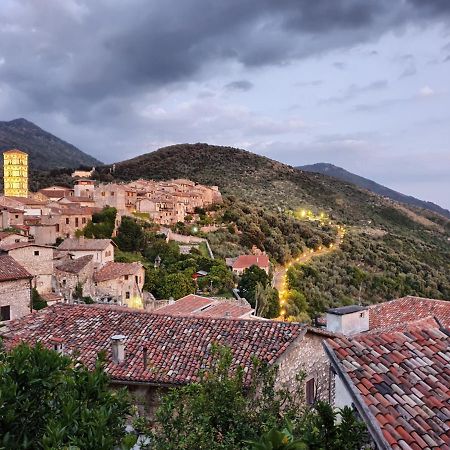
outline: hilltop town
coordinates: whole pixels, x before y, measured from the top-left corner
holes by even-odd
[[[217,342],[232,350],[233,362],[245,350],[238,360],[250,382],[253,368],[251,358],[255,357],[278,369],[275,386],[294,389],[296,377],[302,371],[303,405],[311,405],[324,400],[335,407],[353,406],[366,426],[371,444],[377,448],[447,448],[449,426],[445,419],[449,383],[448,362],[442,362],[449,347],[450,302],[409,296],[370,306],[358,304],[336,307],[313,317],[308,316],[304,298],[296,284],[295,271],[312,258],[334,252],[345,241],[345,226],[334,223],[326,213],[315,214],[309,210],[287,211],[285,220],[304,222],[317,226],[319,240],[310,238],[310,247],[283,265],[253,244],[250,252],[215,258],[209,242],[201,232],[225,229],[239,233],[236,222],[220,223],[217,215],[225,202],[217,186],[207,186],[185,179],[158,181],[140,179],[130,182],[102,183],[90,178],[94,171],[73,172],[73,187],[48,186],[36,192],[28,192],[28,155],[18,150],[4,152],[4,194],[0,198],[0,299],[2,335],[7,349],[13,349],[18,342],[41,343],[63,355],[76,355],[89,370],[94,369],[96,353],[106,352],[106,368],[112,386],[122,385],[128,389],[141,415],[154,421],[162,392],[169,387],[189,384],[195,380],[208,359],[210,345]],[[406,378],[407,371],[421,363],[414,379]],[[141,329],[151,330],[151,337],[142,334]],[[331,230],[329,236],[319,231],[326,228]],[[222,221],[231,213],[226,209]]]

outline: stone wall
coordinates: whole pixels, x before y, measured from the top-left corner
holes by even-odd
[[[23,279],[21,280],[16,280],[12,281],[0,282],[0,306],[10,306],[10,318],[11,320],[20,318],[30,313],[30,300],[31,296],[30,287],[30,279]]]
[[[287,387],[295,390],[296,376],[303,372],[305,375],[304,384],[309,379],[314,378],[315,386],[315,398],[322,400],[329,401],[330,395],[330,366],[322,345],[323,337],[308,331],[303,337],[299,337],[282,356],[278,359],[279,371],[277,382],[277,387]]]
[[[9,251],[9,255],[22,265],[29,273],[35,277],[33,281],[33,286],[37,289],[39,293],[44,293],[51,292],[52,288],[53,266],[53,248],[36,246],[26,246],[28,247],[19,248]]]

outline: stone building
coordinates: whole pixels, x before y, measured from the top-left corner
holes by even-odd
[[[50,348],[54,337],[61,339],[66,353],[76,352],[84,363],[93,368],[97,354],[104,350],[107,356],[106,367],[113,387],[126,386],[133,395],[140,410],[151,417],[157,405],[160,391],[169,387],[183,385],[198,380],[200,370],[207,368],[211,361],[211,345],[215,343],[230,347],[234,362],[244,368],[244,383],[249,384],[252,377],[254,357],[269,364],[279,366],[276,386],[297,390],[299,386],[294,382],[297,376],[305,371],[306,383],[303,387],[310,401],[320,398],[328,399],[329,370],[317,353],[322,335],[300,324],[263,320],[247,320],[220,318],[190,317],[177,317],[102,305],[65,305],[59,304],[36,313],[32,322],[19,320],[10,324],[9,331],[3,335],[7,349],[20,340],[32,343],[39,341]]]
[[[54,291],[63,297],[65,301],[70,303],[73,302],[77,294],[78,285],[81,289],[81,293],[83,297],[93,297],[94,293],[94,283],[93,279],[94,275],[94,270],[93,255],[88,255],[73,259],[69,257],[62,261],[56,263],[54,274],[55,276],[55,280]]]
[[[74,184],[74,193],[75,197],[86,197],[92,199],[94,198],[95,185],[95,181],[88,179],[82,178],[77,180],[76,180]]]
[[[121,305],[136,308],[143,308],[143,289],[145,278],[145,270],[140,262],[127,263],[108,262],[95,272],[93,277],[94,283],[94,297],[97,301],[105,303]]]
[[[114,249],[117,245],[110,239],[89,239],[82,237],[78,238],[67,238],[58,246],[58,250],[71,255],[75,258],[77,258],[88,255],[92,255],[94,264],[96,268],[105,265],[106,263],[114,261]]]
[[[30,242],[19,242],[2,246],[1,250],[9,255],[29,272],[33,278],[32,285],[40,293],[52,292],[53,266],[53,257],[54,247],[40,245]]]
[[[8,228],[13,227],[18,225],[21,226],[24,224],[24,212],[23,210],[10,207],[6,206],[2,206],[0,209],[0,228]]]
[[[126,185],[110,183],[112,184],[101,184],[94,189],[94,197],[95,205],[100,208],[103,208],[107,206],[116,208],[119,215],[124,215],[134,210],[137,199],[137,194],[136,190]]]
[[[10,320],[18,319],[31,313],[31,283],[33,276],[22,266],[14,260],[11,256],[4,254],[0,254],[0,323]]]
[[[23,242],[28,242],[28,237],[18,233],[10,231],[0,231],[0,249],[2,246]]]

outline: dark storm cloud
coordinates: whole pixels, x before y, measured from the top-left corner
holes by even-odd
[[[251,67],[286,64],[292,60],[363,42],[410,22],[424,22],[429,18],[448,20],[450,4],[447,0],[393,2],[389,0],[287,0],[283,1],[257,0],[228,0],[224,2],[212,2],[204,0],[167,0],[163,2],[138,0],[118,1],[95,0],[74,1],[42,0],[38,2],[31,0],[10,1],[0,3],[0,57],[5,61],[0,67],[0,83],[14,89],[26,98],[28,107],[43,110],[60,110],[74,121],[76,116],[89,120],[92,105],[104,101],[129,99],[146,89],[151,91],[163,87],[175,88],[182,83],[207,77],[206,68],[232,61]],[[108,113],[115,115],[117,110],[113,107]]]
[[[224,86],[225,89],[231,91],[248,91],[252,89],[254,84],[247,80],[238,80],[229,83]]]

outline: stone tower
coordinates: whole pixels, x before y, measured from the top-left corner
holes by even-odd
[[[14,149],[3,152],[4,162],[4,196],[28,197],[28,154],[17,149]]]

